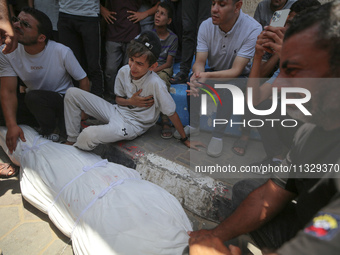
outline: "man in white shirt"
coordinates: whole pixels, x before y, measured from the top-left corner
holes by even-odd
[[[218,0],[212,1],[211,12],[212,17],[202,22],[198,32],[196,60],[192,69],[194,73],[190,80],[191,89],[190,94],[198,95],[197,87],[203,86],[196,81],[202,82],[219,79],[244,89],[246,86],[246,78],[249,74],[250,70],[250,62],[255,52],[255,48],[257,37],[262,31],[260,24],[251,17],[243,13],[241,9],[243,2],[242,0]],[[223,146],[223,142],[222,138],[227,124],[215,126],[212,137],[208,147],[207,154],[213,157],[218,157],[222,154]],[[186,134],[194,133],[198,133],[199,129],[200,119],[199,112],[201,108],[201,99],[198,97],[190,97],[190,125],[185,128]],[[230,119],[232,112],[232,95],[227,90],[221,90],[223,106],[219,105],[217,112],[216,119]],[[205,70],[205,64],[208,59],[208,64],[212,71],[207,73]],[[179,135],[175,132],[176,139]]]
[[[79,81],[81,88],[89,91],[89,82],[85,73],[78,63],[70,49],[53,41],[49,41],[52,30],[52,24],[48,17],[42,12],[32,8],[26,7],[17,17],[13,17],[13,24],[19,44],[17,49],[8,55],[0,54],[0,79],[1,85],[0,92],[0,96],[3,115],[0,119],[1,125],[6,125],[8,129],[6,137],[6,143],[11,153],[15,150],[18,138],[25,141],[24,133],[18,124],[28,124],[35,125],[34,118],[40,127],[40,133],[48,138],[52,140],[58,140],[51,136],[57,125],[58,120],[61,132],[64,126],[63,105],[63,98],[68,88],[73,86],[71,77]],[[21,79],[26,87],[26,93],[17,93],[18,83],[17,76]]]

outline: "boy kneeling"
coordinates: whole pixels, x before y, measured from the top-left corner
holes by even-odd
[[[203,145],[199,142],[190,142],[186,136],[181,122],[175,110],[176,106],[171,96],[168,92],[165,84],[153,70],[157,67],[157,60],[161,51],[161,47],[160,40],[154,32],[150,31],[144,31],[139,38],[132,41],[128,49],[129,59],[129,64],[121,68],[118,73],[115,84],[115,92],[117,105],[113,105],[101,98],[77,88],[71,88],[67,91],[64,102],[65,106],[65,120],[67,135],[67,144],[73,144],[77,147],[84,150],[91,150],[101,143],[109,143],[121,140],[131,140],[142,134],[155,124],[159,117],[160,112],[168,116],[181,136],[181,141],[188,147],[196,149],[198,145]],[[86,128],[80,134],[81,116],[82,111],[107,124],[96,126],[91,126]]]

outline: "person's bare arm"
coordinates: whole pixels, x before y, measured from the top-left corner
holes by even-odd
[[[261,77],[267,77],[271,75],[273,73],[274,69],[278,63],[279,61],[279,55],[276,53],[275,53],[266,61],[262,61],[261,68],[260,78]]]
[[[116,17],[114,16],[118,13],[109,10],[105,7],[102,5],[100,5],[100,13],[101,15],[105,20],[108,24],[114,24],[115,20],[116,22]]]
[[[230,69],[218,71],[201,73],[201,77],[203,78],[210,79],[222,78],[227,79],[233,79],[239,77],[242,73],[247,64],[249,63],[250,59],[238,56],[237,56],[234,61],[232,66]]]
[[[195,62],[192,68],[193,73],[198,73],[203,72],[205,71],[205,67],[206,61],[208,57],[208,52],[197,52]]]
[[[81,89],[89,92],[90,90],[90,83],[88,77],[86,77],[80,80],[79,81],[79,88]]]
[[[3,114],[5,119],[6,125],[8,129],[6,136],[6,144],[8,148],[10,153],[11,153],[16,149],[17,143],[18,138],[25,142],[26,141],[22,129],[18,126],[16,118],[17,106],[18,106],[16,90],[17,88],[17,77],[1,77],[0,80],[1,85],[0,88],[0,97]]]
[[[262,62],[263,54],[264,56],[266,50],[264,46],[263,48],[263,43],[268,41],[267,40],[264,36],[264,35],[263,31],[258,37],[255,48],[255,53],[251,70],[247,84],[247,88],[252,88],[252,95],[253,105],[255,106],[267,99],[271,96],[272,87],[270,83],[266,83],[261,86],[260,82],[262,66]]]
[[[197,88],[201,87],[201,84],[196,81],[200,80],[198,81],[203,82],[205,81],[205,79],[201,77],[201,73],[204,73],[206,61],[208,57],[208,52],[198,52],[197,54],[196,52],[196,57],[195,62],[192,68],[193,74],[190,79],[190,82],[186,83],[190,86],[190,90],[187,90],[188,95],[192,95],[196,97],[199,95],[199,89]]]
[[[179,133],[182,139],[186,138],[186,135],[183,126],[179,117],[177,113],[175,112],[172,116],[168,116],[171,121],[175,127],[176,129]],[[200,146],[204,147],[206,146],[202,143],[198,141],[191,141],[187,140],[183,143],[189,148],[193,148],[191,149],[199,150],[198,146]]]
[[[256,230],[277,215],[296,195],[276,185],[273,181],[269,180],[266,183],[255,190],[246,198],[231,216],[226,219],[214,229],[210,230],[201,230],[190,233],[190,236],[194,238],[201,235],[211,234],[223,241],[226,241],[246,233]]]
[[[7,5],[7,1],[5,0],[0,0],[0,35],[1,41],[0,39],[0,44],[1,46],[4,42],[6,45],[2,51],[4,54],[8,54],[16,49],[18,44],[17,39],[13,30],[11,22],[9,20],[8,10]]]
[[[127,11],[127,12],[131,14],[131,15],[127,17],[128,19],[129,20],[134,23],[141,22],[139,21],[143,20],[149,16],[154,15],[156,13],[158,5],[159,5],[160,1],[158,1],[154,6],[143,12]]]
[[[153,71],[157,73],[158,72],[163,70],[164,69],[169,68],[173,66],[173,56],[169,55],[167,57],[166,63],[162,64],[164,65],[158,66],[153,70]]]

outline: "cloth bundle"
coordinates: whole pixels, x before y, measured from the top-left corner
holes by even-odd
[[[21,126],[25,134],[26,142],[19,141],[15,152],[10,156],[5,143],[7,129],[0,126],[0,144],[4,150],[14,163],[21,166],[20,177],[20,184],[23,197],[29,202],[43,212],[48,214],[53,223],[67,236],[72,238],[73,249],[75,254],[98,254],[102,255],[117,254],[181,254],[188,242],[187,231],[192,230],[191,224],[177,199],[160,187],[147,181],[141,180],[140,176],[137,171],[102,159],[97,155],[79,150],[75,147],[51,142],[43,138],[32,128],[25,126]]]

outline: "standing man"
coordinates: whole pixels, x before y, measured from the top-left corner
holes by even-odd
[[[195,52],[197,40],[197,32],[200,25],[203,21],[210,17],[211,0],[179,0],[182,1],[182,25],[183,29],[182,44],[182,56],[180,66],[180,71],[170,80],[172,84],[184,83],[187,82],[193,59]]]
[[[340,18],[340,1],[334,1],[295,17],[285,35],[281,53],[281,72],[273,85],[307,89],[311,93],[311,98],[304,106],[312,115],[304,115],[298,108],[292,107],[287,108],[289,116],[307,122],[297,132],[293,146],[282,165],[289,167],[300,167],[299,171],[291,171],[288,177],[281,175],[271,179],[251,193],[237,208],[234,213],[213,230],[203,230],[192,232],[189,242],[193,247],[190,254],[213,254],[203,250],[218,247],[222,249],[222,254],[230,254],[229,250],[221,243],[248,232],[260,248],[266,248],[278,249],[274,253],[285,255],[338,254],[340,249],[340,176],[339,172],[340,158],[339,154],[340,148],[340,88],[339,84],[340,70],[340,34],[339,30]],[[322,171],[311,171],[312,166],[323,166]],[[302,98],[300,93],[292,93],[291,98]],[[233,255],[239,254],[234,250]]]
[[[263,28],[269,25],[272,17],[275,11],[286,9],[289,9],[294,2],[296,2],[296,0],[262,0],[258,5],[255,11],[254,18],[256,20],[261,24]]]
[[[104,86],[103,83],[103,75],[100,63],[101,42],[100,33],[100,20],[99,16],[100,12],[100,0],[60,0],[59,3],[60,7],[59,12],[58,29],[59,37],[59,41],[63,44],[71,48],[82,67],[86,72],[92,84],[91,87],[91,92],[98,96],[103,97]]]
[[[106,56],[105,79],[110,98],[110,102],[114,102],[115,97],[114,90],[114,86],[117,74],[120,68],[128,63],[128,55],[127,48],[131,40],[135,38],[141,31],[139,22],[136,23],[129,20],[127,16],[131,16],[128,11],[135,11],[137,12],[141,5],[141,1],[129,0],[109,0],[107,3],[107,10],[105,7],[101,7],[102,12],[107,22],[106,41],[105,45],[106,49]]]
[[[63,45],[49,40],[52,32],[52,25],[50,20],[45,14],[38,10],[27,7],[22,10],[18,17],[13,17],[13,23],[15,31],[19,44],[17,49],[8,55],[0,54],[0,97],[3,116],[0,116],[0,121],[1,125],[6,125],[8,129],[6,136],[6,144],[11,154],[15,150],[18,138],[25,141],[24,133],[18,124],[27,124],[40,127],[40,133],[48,138],[52,140],[58,140],[59,136],[57,137],[52,135],[57,126],[57,120],[62,133],[64,128],[63,99],[67,89],[73,86],[71,76],[78,81],[82,89],[89,90],[89,83],[85,73],[74,56],[71,50]],[[25,93],[17,93],[18,84],[17,77],[21,79],[27,88]]]
[[[254,55],[257,37],[261,32],[261,25],[251,17],[243,13],[241,9],[243,2],[242,0],[213,0],[211,7],[211,17],[202,23],[198,32],[196,60],[192,68],[194,73],[190,80],[191,92],[194,96],[190,97],[190,126],[185,127],[186,135],[198,133],[199,129],[200,120],[201,98],[195,96],[198,91],[196,87],[201,87],[200,82],[204,82],[208,79],[222,79],[243,89],[246,87],[246,79],[250,72],[251,60]],[[223,137],[226,124],[215,126],[207,151],[208,156],[218,157],[222,154],[223,146]],[[222,95],[223,106],[219,105],[217,113],[216,119],[230,119],[233,110],[232,105],[232,93],[228,90],[223,89],[218,92]],[[211,71],[205,72],[205,65],[207,60]],[[173,135],[178,139],[178,132]]]

